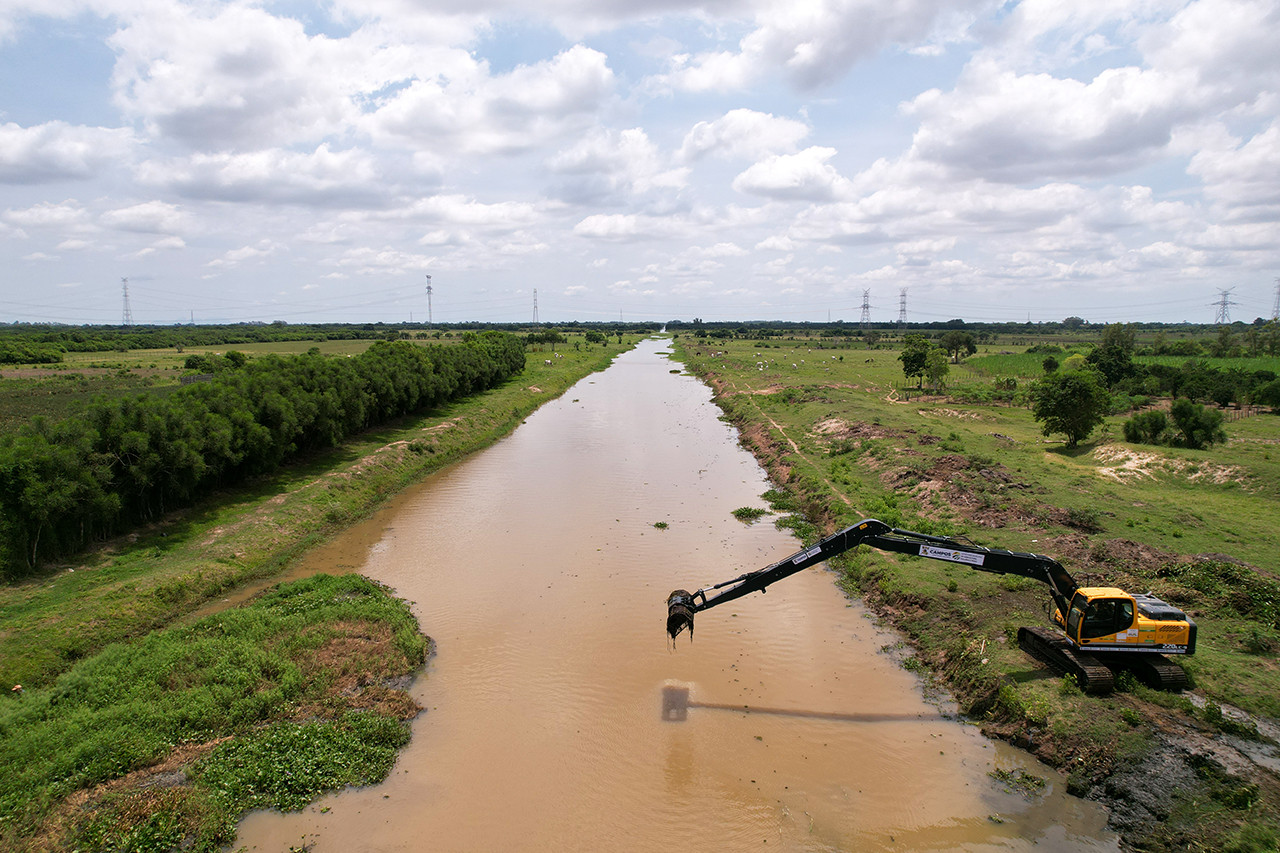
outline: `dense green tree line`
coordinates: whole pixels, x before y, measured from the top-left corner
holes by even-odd
[[[278,323],[274,324],[241,324],[198,326],[137,326],[127,327],[93,326],[18,325],[0,326],[0,358],[7,349],[25,349],[39,353],[102,352],[199,346],[216,346],[285,341],[314,340],[380,339],[387,336],[388,327],[382,324],[351,325],[347,324],[292,325]],[[13,359],[9,363],[24,363]]]
[[[217,372],[213,381],[196,383],[165,397],[143,395],[119,400],[96,399],[80,416],[53,423],[40,418],[0,442],[0,573],[11,578],[26,573],[43,561],[71,554],[98,540],[120,533],[178,507],[187,505],[212,489],[272,471],[300,453],[334,445],[355,432],[489,388],[522,371],[525,347],[517,337],[500,332],[468,333],[461,345],[424,347],[404,342],[377,342],[361,355],[348,358],[323,357],[316,349],[302,356],[270,356]]]
[[[62,361],[64,349],[50,344],[31,343],[26,341],[0,341],[0,365],[9,364],[55,364]]]
[[[57,363],[66,352],[101,352],[192,347],[235,346],[257,343],[293,341],[362,340],[394,340],[402,338],[453,337],[484,331],[503,331],[515,334],[527,333],[529,325],[468,322],[449,324],[291,324],[276,322],[270,324],[256,323],[211,325],[125,326],[72,326],[41,324],[0,324],[0,364]],[[661,329],[660,323],[582,323],[576,321],[553,326],[563,332],[579,332],[589,329],[612,335],[622,333],[647,334]],[[544,324],[539,334],[552,330],[552,324]]]

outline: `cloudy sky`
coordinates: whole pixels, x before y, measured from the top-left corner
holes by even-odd
[[[0,0],[0,322],[121,323],[125,278],[134,323],[258,321],[419,322],[431,319],[448,322],[541,320],[860,319],[865,296],[872,321],[897,321],[905,292],[907,320],[1215,320],[1223,291],[1231,320],[1271,318],[1280,290],[1280,0],[699,0],[334,0],[330,3],[149,0]]]

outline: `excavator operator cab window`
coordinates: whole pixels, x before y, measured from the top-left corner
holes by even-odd
[[[1133,603],[1125,599],[1100,599],[1091,602],[1086,606],[1079,636],[1083,639],[1089,639],[1117,633],[1130,627],[1133,622]]]

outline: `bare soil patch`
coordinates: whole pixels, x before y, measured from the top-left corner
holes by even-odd
[[[1097,447],[1091,455],[1104,465],[1096,469],[1100,476],[1118,482],[1127,482],[1166,476],[1181,477],[1193,482],[1201,481],[1220,485],[1233,481],[1245,488],[1249,488],[1249,478],[1244,470],[1236,466],[1225,466],[1206,461],[1202,462],[1167,456],[1153,451],[1142,451],[1114,444]]]

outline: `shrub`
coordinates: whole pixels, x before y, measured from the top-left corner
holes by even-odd
[[[1133,443],[1155,444],[1162,443],[1168,426],[1168,421],[1164,412],[1157,410],[1152,410],[1136,414],[1123,424],[1123,433],[1126,441]]]
[[[1223,416],[1220,411],[1208,409],[1187,399],[1180,399],[1175,401],[1171,409],[1171,415],[1174,426],[1180,435],[1178,442],[1183,446],[1195,449],[1207,448],[1215,443],[1222,443],[1226,441],[1226,433],[1222,426]]]

